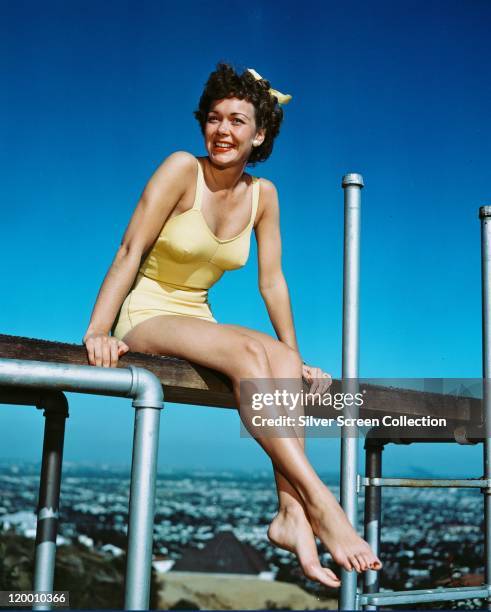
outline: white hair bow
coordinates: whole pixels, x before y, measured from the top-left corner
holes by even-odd
[[[284,105],[288,104],[291,100],[292,96],[288,94],[284,94],[275,89],[269,88],[269,93],[277,98],[279,105]],[[253,69],[248,68],[247,71],[257,80],[264,80],[262,76],[260,75]]]

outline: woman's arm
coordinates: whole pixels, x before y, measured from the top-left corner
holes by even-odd
[[[261,194],[262,212],[255,229],[258,248],[259,288],[278,339],[298,352],[298,346],[294,326],[288,287],[282,271],[281,260],[281,240],[279,220],[279,208],[277,192],[273,183],[267,180],[261,179]]]
[[[83,340],[86,345],[90,364],[107,367],[116,365],[119,356],[129,349],[125,344],[109,337],[109,333],[124,300],[133,284],[142,260],[157,238],[165,221],[196,175],[196,159],[186,152],[177,152],[168,157],[156,171],[147,184],[137,205],[112,264],[106,275],[98,294],[92,313],[88,328]]]
[[[289,293],[286,281],[282,271],[281,260],[281,240],[279,218],[279,206],[277,192],[274,184],[261,178],[261,196],[262,212],[255,230],[258,246],[259,286],[260,291],[267,308],[269,316],[278,338],[299,353],[294,324]],[[324,393],[329,387],[332,381],[331,377],[320,368],[306,365],[304,361],[303,376],[312,386],[309,392],[316,393]]]

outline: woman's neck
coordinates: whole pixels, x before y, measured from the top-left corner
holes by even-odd
[[[213,165],[208,157],[205,157],[204,174],[208,184],[212,189],[214,191],[228,190],[233,191],[239,182],[245,170],[246,164],[236,165],[226,168],[221,168]]]

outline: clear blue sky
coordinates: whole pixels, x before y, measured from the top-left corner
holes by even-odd
[[[220,59],[257,70],[282,91],[293,94],[273,156],[253,171],[274,181],[279,190],[286,276],[290,287],[301,350],[306,360],[339,376],[341,367],[342,241],[343,204],[340,182],[345,172],[362,172],[366,185],[363,196],[360,374],[366,377],[479,377],[481,373],[479,205],[490,203],[489,162],[491,158],[490,3],[485,1],[342,2],[205,1],[4,2],[0,27],[0,143],[3,286],[1,332],[69,342],[81,342],[96,294],[144,184],[161,160],[177,148],[204,154],[199,128],[192,115],[209,72]],[[162,416],[161,465],[259,467],[268,464],[252,441],[240,439],[237,414],[217,410],[169,405]],[[128,401],[72,396],[65,458],[121,463],[129,460],[132,414]],[[254,248],[247,268],[225,276],[210,294],[216,318],[272,332],[257,289]],[[392,470],[402,472],[412,466],[456,474],[480,472],[479,448],[455,448],[451,466],[447,447],[417,446],[386,451]],[[42,417],[29,408],[1,407],[2,457],[40,457]],[[338,445],[335,441],[311,440],[311,456],[318,469],[338,469]]]

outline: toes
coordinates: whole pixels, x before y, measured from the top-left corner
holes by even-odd
[[[366,559],[362,552],[355,555],[355,557],[359,563],[360,569],[361,571],[365,571],[369,568],[369,564]]]
[[[365,553],[364,555],[368,562],[368,565],[369,569],[376,571],[380,570],[382,568],[382,564],[380,560],[373,553],[369,554]]]
[[[374,558],[376,559],[372,561],[370,566],[371,568],[372,569],[377,571],[381,569],[383,565],[382,565],[381,561],[377,558]]]
[[[350,558],[351,563],[356,571],[357,571],[359,574],[362,570],[361,566],[358,560],[356,555],[352,555]]]
[[[326,580],[324,583],[329,586],[331,586],[337,588],[340,586],[340,579],[336,576],[334,572],[327,568],[322,568],[322,569],[326,576]]]
[[[301,563],[301,567],[303,572],[306,577],[312,580],[318,580],[321,573],[322,568],[318,561],[311,561],[309,562],[305,562]]]
[[[339,565],[345,569],[345,570],[350,572],[353,571],[354,567],[352,563],[349,558],[343,555],[342,556],[336,555],[337,556],[333,557],[334,561]]]
[[[363,542],[367,546],[361,553],[366,561],[368,565],[367,569],[369,569],[377,571],[381,569],[383,564],[381,562],[368,544],[369,543]]]
[[[329,578],[338,582],[339,584],[340,580],[333,571],[328,568],[322,568],[324,572],[325,573],[326,573]]]
[[[367,553],[363,553],[363,557],[365,561],[366,565],[366,569],[374,569],[373,567],[374,561],[373,556]]]
[[[337,588],[340,586],[340,581],[337,577],[332,571],[327,568],[323,568],[319,563],[314,562],[310,562],[302,565],[302,569],[306,577],[313,580],[330,587]]]

